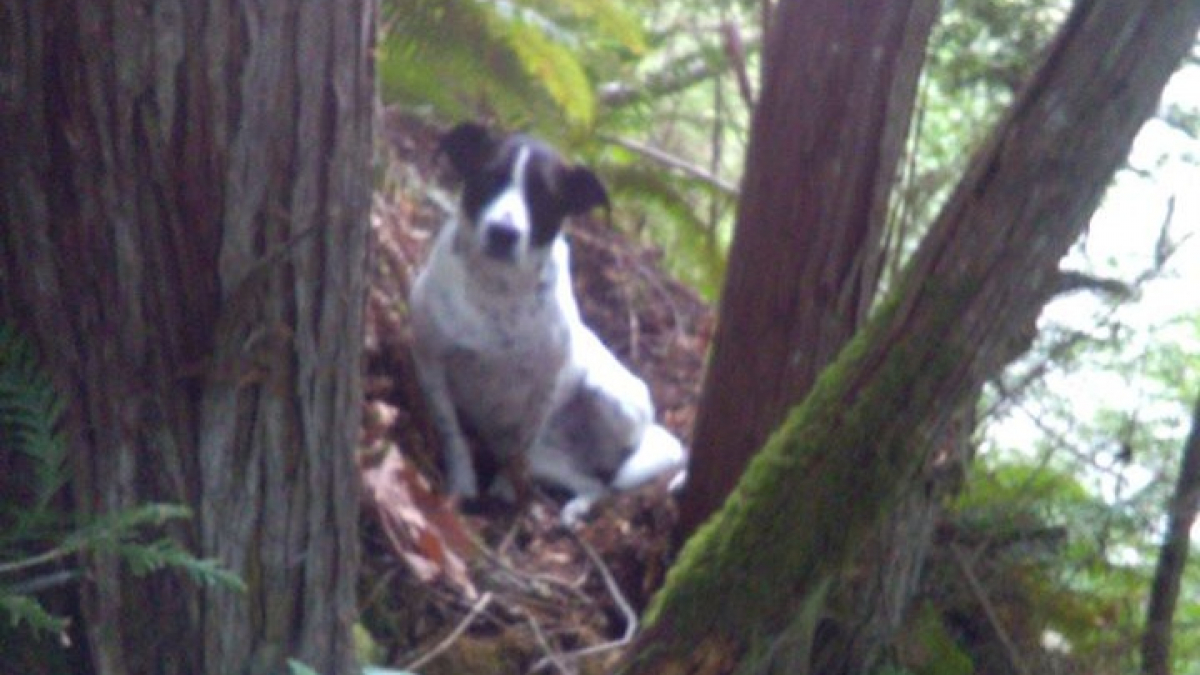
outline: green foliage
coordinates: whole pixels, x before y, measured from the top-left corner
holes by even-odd
[[[38,362],[33,349],[10,326],[0,325],[0,447],[17,452],[26,462],[18,462],[15,455],[9,457],[9,468],[17,470],[6,478],[14,488],[27,473],[32,487],[24,500],[2,505],[0,517],[0,608],[11,630],[24,626],[35,634],[43,632],[58,633],[65,628],[66,620],[49,612],[34,596],[37,589],[53,587],[76,577],[73,571],[62,575],[62,568],[70,559],[83,553],[114,555],[126,563],[133,575],[140,576],[168,568],[182,572],[197,583],[241,589],[245,586],[237,576],[220,568],[215,561],[197,559],[172,538],[146,539],[146,534],[171,521],[190,517],[190,510],[178,505],[149,504],[94,517],[73,517],[54,509],[54,498],[69,477],[66,463],[68,446],[59,428],[65,403]]]
[[[31,463],[33,500],[36,508],[44,507],[65,482],[66,443],[55,427],[63,411],[63,404],[47,375],[42,372],[32,349],[10,326],[0,324],[0,447],[15,449],[25,455]]]
[[[889,271],[893,276],[914,249],[975,152],[1031,71],[1065,13],[1066,0],[959,0],[945,5],[931,35],[926,66],[922,74],[918,105],[909,139],[909,157],[892,199],[891,228],[894,234]]]
[[[695,138],[702,149],[712,133],[710,120],[681,117],[679,109],[710,105],[722,55],[715,31],[697,33],[689,25],[704,21],[712,23],[726,10],[707,7],[665,6],[640,0],[510,0],[498,3],[473,0],[387,0],[383,5],[378,67],[385,102],[428,111],[443,125],[467,118],[485,119],[504,128],[528,130],[545,137],[596,168],[608,184],[622,225],[646,224],[635,228],[666,250],[668,269],[709,297],[715,297],[722,275],[733,201],[700,181],[622,148],[611,139],[624,137],[659,149],[667,136]],[[747,113],[727,136],[726,167],[739,168]],[[602,91],[608,85],[626,86],[637,93],[619,105],[605,106]],[[707,167],[710,158],[686,151],[693,143],[673,144],[681,162]]]
[[[44,607],[31,597],[9,592],[0,587],[0,606],[7,618],[10,627],[17,628],[24,622],[35,634],[44,631],[48,633],[58,633],[65,629],[68,623],[65,618],[55,616],[46,611]]]
[[[511,2],[480,2],[476,0],[390,0],[383,5],[383,32],[380,42],[379,70],[385,100],[431,106],[440,117],[451,120],[487,116],[510,128],[531,127],[559,139],[570,137],[562,132],[588,130],[595,121],[596,101],[590,68],[613,66],[646,49],[639,23],[622,5],[610,0],[555,3],[535,0],[515,0]]]
[[[304,663],[294,659],[290,659],[287,661],[290,675],[319,675],[314,669]]]
[[[910,666],[913,675],[972,675],[975,671],[974,664],[968,655],[964,653],[947,630],[938,612],[932,606],[926,605],[918,614],[914,633],[923,657],[920,664],[914,664]]]
[[[707,190],[707,186],[688,182],[634,162],[620,164],[605,164],[600,167],[614,192],[621,194],[624,202],[632,204],[630,216],[643,222],[650,238],[671,253],[666,262],[671,273],[711,300],[716,297],[725,267],[724,245],[712,228],[696,211],[695,192]]]

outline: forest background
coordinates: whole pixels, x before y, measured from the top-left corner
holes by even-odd
[[[920,617],[920,644],[939,653],[925,672],[969,672],[985,659],[1017,673],[1027,668],[1009,636],[997,641],[1005,655],[984,658],[963,646],[973,629],[1036,640],[1045,658],[1067,672],[1134,673],[1145,667],[1139,655],[1153,583],[1200,388],[1200,144],[1200,61],[1193,46],[1108,190],[1087,231],[1063,263],[1075,286],[1048,305],[1028,352],[985,386],[973,410],[969,448],[953,460],[960,477],[937,501],[939,532],[950,562],[965,554],[979,584],[967,618],[928,594],[910,615]],[[715,304],[724,278],[756,101],[761,93],[763,26],[771,22],[772,3],[615,0],[554,3],[389,0],[380,6],[377,64],[381,100],[437,125],[478,118],[542,135],[600,172],[613,192],[615,226],[660,249],[670,272]],[[1069,3],[1053,0],[945,2],[933,26],[887,219],[878,283],[885,292],[894,284],[993,126],[1000,122],[1071,10]],[[1173,673],[1200,673],[1200,571],[1194,563],[1184,568],[1174,614]],[[149,569],[181,564],[203,583],[237,583],[218,569],[186,558],[168,544],[122,553]],[[53,618],[15,600],[4,604],[21,629],[61,629]],[[122,531],[183,516],[181,512],[148,509],[106,526]],[[894,646],[872,662],[873,673],[914,666]],[[20,573],[29,558],[17,558],[2,570]],[[53,550],[69,556],[82,540]],[[955,572],[931,566],[929,574]]]

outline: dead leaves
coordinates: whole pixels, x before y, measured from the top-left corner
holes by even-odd
[[[467,598],[475,599],[478,593],[468,574],[467,562],[474,548],[471,538],[450,501],[436,494],[424,476],[393,447],[387,450],[377,466],[362,469],[367,505],[373,510],[393,551],[424,584],[440,579],[453,586]]]

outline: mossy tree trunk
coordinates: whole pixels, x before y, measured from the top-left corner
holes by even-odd
[[[851,337],[874,301],[881,267],[888,198],[903,148],[929,32],[936,14],[936,0],[783,1],[774,12],[766,46],[761,99],[756,106],[737,220],[713,347],[694,433],[693,468],[681,499],[681,534],[688,535],[724,502],[751,457]]]
[[[1141,646],[1143,675],[1169,675],[1172,671],[1171,651],[1174,616],[1191,545],[1191,531],[1200,508],[1200,398],[1198,398],[1193,413],[1191,430],[1183,448],[1178,478],[1167,512],[1167,529],[1160,551],[1147,609],[1146,622]]]
[[[248,592],[197,587],[168,572],[136,580],[110,558],[93,559],[81,591],[85,645],[99,675],[180,675],[284,672],[285,658],[295,658],[328,675],[352,673],[357,501],[353,448],[359,419],[361,334],[372,131],[372,8],[367,0],[307,4],[280,0],[166,0],[150,3],[115,0],[19,1],[0,10],[0,181],[0,314],[34,337],[68,395],[76,506],[84,513],[99,514],[151,501],[186,504],[195,517],[171,532],[199,556],[216,558],[246,580]]]
[[[816,626],[826,589],[923,462],[930,440],[945,433],[962,401],[1032,338],[1040,308],[1059,286],[1058,262],[1084,227],[1142,123],[1151,115],[1165,82],[1192,45],[1200,22],[1200,0],[1094,0],[1077,3],[1033,78],[975,158],[898,283],[895,292],[842,352],[751,463],[731,497],[688,543],[648,613],[647,627],[620,667],[621,673],[666,675],[765,672],[786,628],[793,643]]]
[[[681,503],[680,535],[689,534],[723,502],[754,454],[864,321],[875,297],[883,260],[888,201],[916,97],[917,83],[937,7],[936,0],[898,2],[784,2],[774,15],[761,100],[757,108],[721,316],[726,317],[716,337],[695,432],[693,471]],[[941,493],[939,471],[915,486],[863,544],[850,574],[834,586],[815,646],[823,674],[868,672],[874,658],[899,627],[919,579]],[[777,666],[786,670],[793,653],[783,647],[774,653]],[[937,440],[946,448],[964,445],[959,438]],[[784,637],[782,644],[806,643]]]

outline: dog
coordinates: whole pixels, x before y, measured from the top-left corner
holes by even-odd
[[[500,466],[526,466],[533,481],[565,489],[572,495],[560,514],[566,523],[575,523],[600,498],[615,490],[631,489],[667,472],[679,472],[672,487],[681,484],[686,456],[677,438],[653,421],[655,413],[647,385],[624,366],[581,319],[571,282],[568,245],[561,231],[566,218],[609,206],[607,191],[591,169],[569,164],[547,144],[525,135],[499,135],[480,125],[466,122],[443,134],[438,147],[463,182],[459,213],[439,232],[428,260],[414,282],[410,300],[416,371],[441,443],[449,493],[466,498],[478,497],[480,488],[468,438],[474,437]]]

